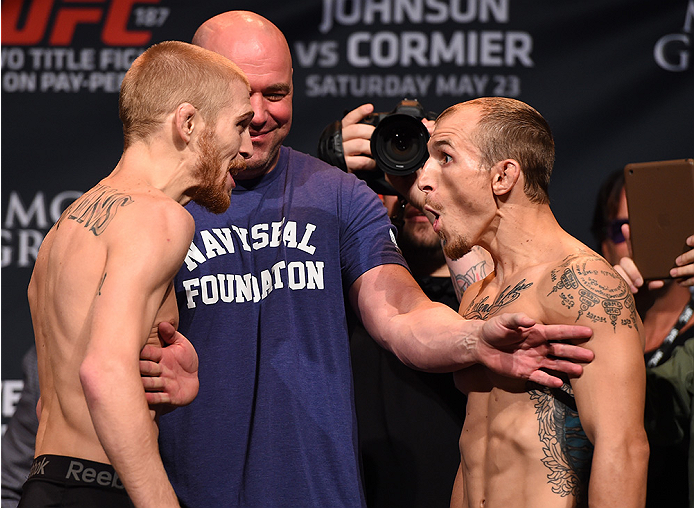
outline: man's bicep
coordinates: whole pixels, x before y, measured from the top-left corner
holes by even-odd
[[[384,264],[373,268],[360,275],[349,290],[350,301],[355,312],[372,336],[377,338],[374,334],[388,326],[389,320],[397,315],[405,313],[412,309],[417,304],[427,300],[425,295],[409,273],[403,266],[396,264]]]
[[[135,272],[107,267],[99,292],[95,298],[90,317],[89,349],[93,353],[98,347],[109,351],[120,350],[138,353],[147,340],[159,307],[166,293],[166,288],[152,283],[152,278],[140,276]]]
[[[571,381],[576,399],[579,414],[583,427],[591,441],[595,442],[595,438],[598,433],[605,435],[610,433],[623,434],[625,430],[643,425],[643,419],[645,392],[645,368],[640,337],[637,329],[627,326],[593,325],[593,337],[584,345],[595,353],[595,360],[584,367],[583,375]]]
[[[645,390],[645,368],[643,358],[642,323],[636,311],[633,298],[626,284],[602,258],[587,253],[579,253],[568,258],[551,272],[551,276],[543,283],[541,292],[546,295],[546,322],[582,325],[590,327],[593,331],[592,337],[582,345],[596,354],[594,360],[585,366],[582,376],[571,380],[582,424],[588,436],[593,442],[597,432],[611,434],[636,425],[643,420],[643,402]]]

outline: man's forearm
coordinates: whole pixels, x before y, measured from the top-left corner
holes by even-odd
[[[632,438],[626,437],[624,439],[616,438],[610,443],[604,445],[598,441],[595,447],[589,483],[589,500],[591,508],[611,508],[617,506],[627,508],[644,508],[646,497],[646,483],[648,463],[648,445],[645,434],[637,433]]]
[[[433,302],[426,297],[409,273],[400,265],[382,265],[368,271],[357,279],[350,290],[350,301],[369,334],[383,346],[393,352],[406,364],[420,369],[440,372],[458,370],[474,363],[481,363],[495,372],[536,382],[547,386],[558,387],[564,382],[542,369],[554,370],[576,376],[582,373],[582,365],[555,358],[591,362],[594,354],[587,349],[566,344],[549,344],[550,340],[579,339],[591,337],[592,331],[586,327],[566,325],[541,325],[522,313],[496,315],[487,321],[467,320],[445,305]]]
[[[432,304],[406,314],[395,316],[391,321],[389,329],[385,335],[387,347],[404,363],[415,368],[432,372],[452,372],[469,366],[479,361],[477,354],[477,346],[484,322],[477,320],[464,320],[447,306],[440,304]]]
[[[80,376],[94,426],[102,446],[120,478],[134,504],[139,507],[178,507],[178,502],[162,464],[158,449],[156,424],[152,421],[138,373],[132,369],[110,367],[101,362],[85,361],[80,371]]]

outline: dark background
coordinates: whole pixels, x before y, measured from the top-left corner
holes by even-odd
[[[172,39],[189,41],[198,26],[207,18],[230,9],[253,10],[271,19],[286,35],[294,56],[294,122],[287,144],[315,156],[318,136],[324,126],[365,101],[374,102],[377,111],[389,111],[404,97],[419,99],[427,110],[440,112],[451,104],[483,95],[504,95],[518,98],[537,108],[549,122],[555,135],[557,155],[550,193],[556,217],[566,230],[593,247],[589,229],[595,195],[604,176],[628,163],[694,157],[694,94],[692,32],[694,21],[694,0],[599,0],[561,3],[549,0],[395,0],[252,1],[116,0],[110,1],[4,0],[2,4],[2,188],[2,335],[3,423],[13,410],[14,398],[21,386],[21,357],[33,341],[26,291],[37,246],[69,201],[107,175],[118,161],[122,148],[121,126],[117,114],[117,82],[129,64],[99,69],[99,58],[115,50],[128,51],[134,56],[155,42]],[[492,59],[484,64],[448,61],[432,64],[427,49],[422,63],[400,62],[403,45],[389,46],[376,41],[399,41],[412,35],[430,44],[438,32],[446,43],[460,36],[505,40],[517,32],[532,44],[527,51],[530,61],[504,62],[505,50],[491,47]],[[387,87],[376,90],[330,88],[325,84],[337,76],[396,81],[415,77],[432,80],[425,93]],[[365,32],[367,41],[357,46],[360,58],[383,55],[377,62],[363,67],[348,55],[348,44],[356,32]],[[441,77],[465,84],[487,79],[487,87],[444,91],[435,85]],[[327,12],[335,9],[344,14],[326,32],[319,29]],[[108,90],[89,90],[89,80],[107,76],[111,81]],[[322,82],[324,96],[317,96],[307,79]],[[406,7],[421,8],[421,15],[397,16]],[[95,56],[93,65],[78,57],[83,49]],[[70,87],[69,79],[83,80],[77,92]],[[35,78],[36,88],[21,85]],[[42,79],[55,83],[42,90]],[[655,54],[662,43],[662,58]],[[311,49],[319,50],[311,60]]]

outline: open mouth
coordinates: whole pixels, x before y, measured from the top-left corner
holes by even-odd
[[[434,231],[438,233],[438,232],[440,228],[440,213],[433,208],[429,205],[425,205],[424,210],[428,216],[433,216],[434,220],[432,224]]]
[[[429,205],[425,205],[427,206],[424,206],[424,211],[432,215],[437,219],[439,218],[440,214],[439,212]]]

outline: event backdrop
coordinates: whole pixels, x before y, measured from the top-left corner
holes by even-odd
[[[592,246],[589,228],[596,191],[605,174],[628,163],[694,157],[694,94],[692,32],[694,21],[694,0],[584,0],[576,3],[541,0],[209,0],[202,2],[178,0],[2,0],[2,26],[2,412],[3,422],[12,414],[21,386],[21,357],[34,341],[25,292],[40,241],[67,205],[113,168],[122,150],[121,128],[117,113],[117,92],[123,75],[134,58],[151,44],[170,39],[189,41],[201,21],[230,9],[253,10],[271,19],[286,35],[294,57],[294,124],[286,144],[315,155],[318,137],[324,126],[363,102],[374,102],[377,111],[389,111],[403,98],[418,99],[428,111],[439,112],[451,104],[480,96],[498,95],[518,98],[531,104],[547,118],[556,137],[557,157],[550,191],[553,209],[564,228]]]

